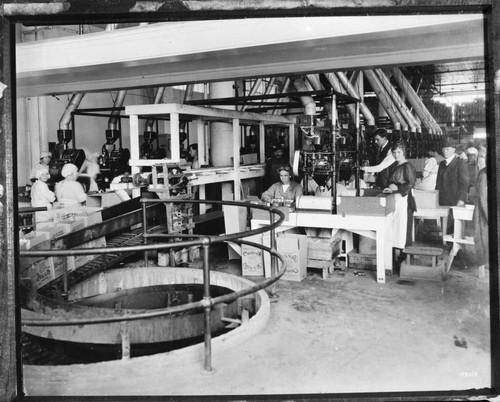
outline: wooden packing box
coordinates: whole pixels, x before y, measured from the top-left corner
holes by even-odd
[[[362,269],[371,270],[376,270],[377,263],[376,254],[362,254],[354,251],[347,254],[347,266],[350,268]]]
[[[100,254],[96,254],[92,255],[67,256],[67,266],[68,272],[75,270],[81,267],[91,261],[92,261],[100,256]],[[102,248],[106,247],[106,239],[103,235],[102,237],[98,238],[82,244],[74,248]]]
[[[434,209],[439,207],[439,190],[429,190],[431,191],[424,190],[420,190],[414,189],[414,195],[417,209]]]
[[[340,253],[341,243],[341,238],[328,238],[312,237],[308,237],[307,250],[307,258],[313,260],[325,260],[330,261],[334,258]]]
[[[336,196],[337,208],[337,215],[352,215],[375,216],[386,216],[395,211],[395,194],[380,194],[376,196]]]

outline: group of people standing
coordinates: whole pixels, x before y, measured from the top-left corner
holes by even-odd
[[[385,193],[396,193],[401,195],[396,203],[393,224],[393,247],[402,250],[413,242],[413,215],[417,210],[413,189],[432,190],[439,190],[439,204],[443,206],[464,206],[467,202],[476,205],[474,213],[474,226],[477,261],[479,266],[488,264],[488,250],[487,227],[488,219],[486,194],[487,190],[486,163],[485,165],[486,150],[482,145],[480,148],[468,147],[465,159],[458,150],[458,143],[451,138],[446,138],[442,144],[442,156],[434,149],[428,149],[426,159],[421,178],[417,178],[417,170],[407,159],[407,146],[402,140],[391,144],[386,129],[377,129],[374,134],[378,149],[376,166],[362,166],[365,175],[376,175],[374,185]],[[277,198],[294,199],[302,194],[302,187],[292,180],[291,167],[283,157],[283,153],[277,150],[267,166],[266,178],[272,182],[261,198],[265,203]],[[454,219],[448,219],[452,225]],[[448,227],[447,234],[453,228]]]

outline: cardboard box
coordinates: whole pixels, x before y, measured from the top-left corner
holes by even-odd
[[[23,236],[19,239],[20,250],[31,250],[50,249],[50,237],[49,233],[41,231],[33,231]]]
[[[88,194],[87,197],[86,206],[91,207],[99,207],[103,208],[112,206],[118,204],[119,204],[123,201],[114,190],[109,192],[92,194]]]
[[[439,207],[439,190],[430,190],[430,191],[414,189],[414,194],[417,210],[422,209],[433,209]]]
[[[347,255],[347,263],[349,268],[363,269],[372,270],[376,270],[377,263],[376,254],[363,254],[355,252],[349,252]]]
[[[57,225],[56,223],[52,222],[45,222],[41,224],[37,230],[40,232],[48,233],[51,239],[54,239],[58,237],[62,236],[66,233],[64,228]]]
[[[42,287],[61,276],[62,276],[63,272],[66,262],[64,257],[50,257],[39,261],[31,266],[31,276],[32,280],[38,289]]]
[[[242,244],[241,248],[242,264],[242,276],[264,276],[264,263],[263,252],[261,249],[254,247],[248,245]],[[250,241],[258,244],[262,244],[262,235],[255,235],[242,239],[245,240]]]
[[[84,219],[72,218],[65,221],[60,221],[56,223],[56,226],[64,231],[65,234],[70,233],[86,228]]]
[[[337,196],[337,215],[352,215],[375,216],[386,216],[395,211],[395,194],[380,194],[376,196]]]
[[[286,236],[281,236],[276,238],[277,251],[283,255],[287,265],[287,269],[282,278],[283,280],[298,281],[302,281],[307,275],[307,236],[303,235],[290,235]]]

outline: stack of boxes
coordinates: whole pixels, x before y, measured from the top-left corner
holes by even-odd
[[[83,207],[74,207],[70,208],[60,208],[47,211],[43,216],[43,220],[38,219],[36,223],[36,230],[25,235],[20,235],[20,250],[39,250],[51,248],[52,241],[66,234],[81,230],[89,226],[102,222],[102,217],[100,212],[101,208]],[[100,255],[81,255],[81,256],[34,258],[21,258],[21,276],[25,278],[29,278],[37,289],[42,287],[61,276],[65,267],[69,273],[70,272],[86,264]],[[99,248],[106,247],[106,241],[105,237],[101,237],[80,245],[76,248]]]

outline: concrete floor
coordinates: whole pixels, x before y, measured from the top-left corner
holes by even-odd
[[[24,366],[24,385],[27,395],[160,395],[231,396],[241,399],[246,395],[270,397],[285,394],[291,399],[294,394],[343,394],[371,396],[375,393],[406,392],[478,390],[484,396],[491,383],[488,279],[479,278],[476,267],[453,267],[443,282],[419,281],[401,281],[397,275],[388,276],[385,284],[376,283],[374,272],[366,271],[366,276],[355,276],[353,270],[337,271],[323,281],[318,270],[309,270],[307,278],[301,282],[279,281],[276,290],[279,297],[271,299],[270,318],[262,331],[253,335],[242,344],[229,346],[223,352],[215,351],[212,360],[214,371],[208,375],[204,370],[202,354],[197,361],[179,361],[166,354],[98,364],[52,367]],[[222,254],[212,260],[216,270],[239,274],[241,270],[239,262],[229,260]]]

